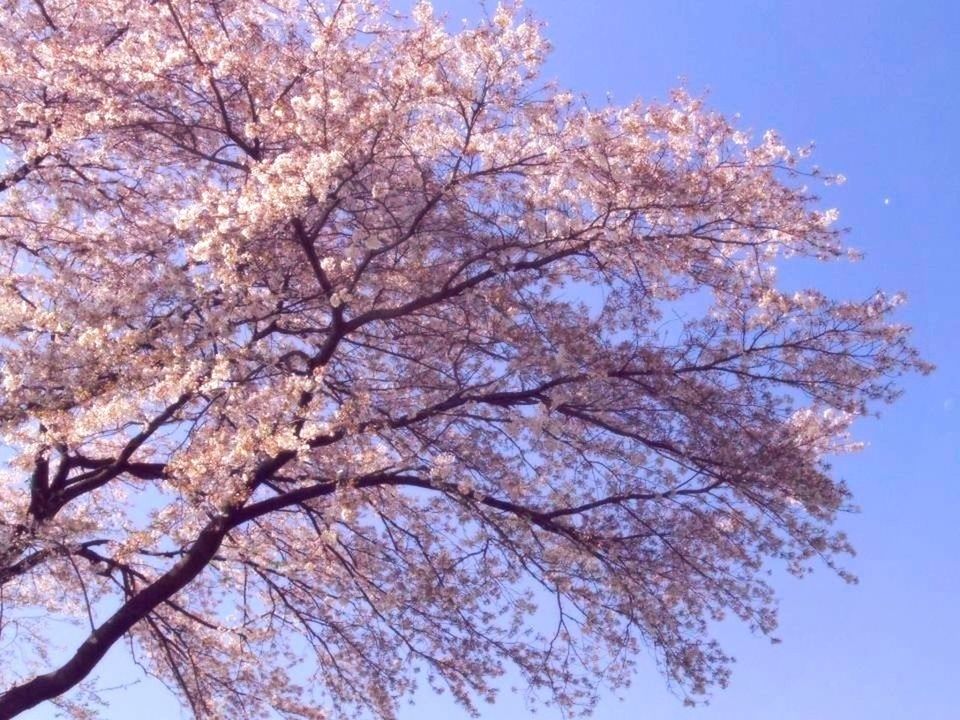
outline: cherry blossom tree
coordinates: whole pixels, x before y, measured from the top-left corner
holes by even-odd
[[[600,685],[623,686],[643,653],[653,654],[677,690],[691,699],[727,682],[729,659],[709,634],[712,622],[730,613],[766,635],[776,627],[774,599],[764,571],[775,561],[800,575],[851,550],[833,522],[850,498],[824,457],[854,446],[847,432],[852,419],[895,397],[897,375],[927,368],[889,317],[898,295],[839,302],[813,290],[778,290],[774,264],[789,256],[845,258],[833,211],[819,209],[807,185],[825,180],[771,131],[755,140],[681,91],[665,103],[593,108],[537,78],[547,47],[536,22],[511,5],[453,33],[424,1],[403,17],[379,0],[3,0],[0,42],[0,260],[0,425],[8,451],[0,494],[0,719],[52,699],[80,718],[97,698],[82,689],[110,648],[123,647],[199,718],[393,716],[417,685],[451,693],[465,707],[493,698],[503,673],[519,674],[544,699],[570,710],[589,709]],[[75,624],[79,644],[58,645],[63,620]]]

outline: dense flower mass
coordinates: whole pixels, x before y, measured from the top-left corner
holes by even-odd
[[[691,698],[727,681],[729,659],[707,633],[711,621],[730,612],[765,634],[775,628],[774,599],[761,571],[774,558],[797,574],[850,548],[831,525],[849,494],[828,472],[823,456],[849,447],[848,426],[873,403],[895,398],[894,377],[926,368],[888,317],[901,298],[881,294],[853,303],[776,287],[774,263],[785,256],[842,257],[834,210],[815,210],[802,157],[769,132],[756,142],[682,92],[663,104],[592,108],[536,78],[547,48],[536,22],[511,5],[453,33],[424,1],[403,17],[378,0],[3,0],[0,39],[0,255],[0,428],[9,451],[0,499],[0,719],[52,698],[82,717],[86,696],[75,693],[109,648],[126,638],[137,661],[171,687],[198,718],[389,716],[418,683],[449,691],[466,706],[494,696],[499,676],[516,671],[546,699],[572,709],[591,707],[598,683],[624,684],[645,646]],[[63,618],[78,624],[78,646],[53,651]]]

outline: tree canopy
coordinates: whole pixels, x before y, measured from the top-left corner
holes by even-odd
[[[889,315],[901,298],[880,293],[855,302],[778,288],[774,264],[786,257],[846,258],[834,211],[820,208],[808,185],[825,180],[772,131],[754,139],[683,91],[663,103],[595,107],[537,78],[547,46],[538,23],[510,5],[454,32],[422,1],[405,17],[377,0],[5,0],[0,37],[0,261],[0,428],[9,451],[0,496],[0,719],[53,699],[80,717],[91,698],[76,692],[111,647],[126,642],[135,660],[170,687],[198,718],[392,716],[418,683],[449,692],[466,707],[493,696],[504,672],[518,673],[544,698],[573,710],[592,706],[600,683],[624,685],[641,652],[652,652],[677,688],[694,698],[727,681],[729,659],[709,633],[713,621],[731,613],[764,634],[776,628],[774,597],[764,570],[777,561],[798,575],[851,549],[833,522],[850,498],[824,457],[853,446],[846,431],[854,418],[895,397],[898,374],[927,369]],[[55,650],[63,618],[81,632],[78,646]]]

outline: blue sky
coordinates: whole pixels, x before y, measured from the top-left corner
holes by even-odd
[[[903,720],[951,720],[960,716],[955,697],[960,670],[960,561],[956,558],[960,535],[960,236],[960,144],[949,128],[960,127],[960,5],[942,0],[902,2],[603,0],[528,0],[527,6],[548,23],[547,35],[556,46],[545,75],[599,103],[609,91],[614,102],[662,98],[684,78],[689,90],[707,94],[709,106],[728,114],[740,113],[742,126],[759,134],[776,127],[790,145],[816,141],[815,163],[849,178],[844,187],[824,189],[824,205],[840,207],[842,224],[851,227],[850,243],[867,254],[862,263],[784,268],[788,282],[814,285],[834,295],[860,298],[877,288],[906,291],[910,299],[900,318],[916,328],[916,343],[939,370],[928,378],[906,378],[904,399],[856,428],[868,450],[836,461],[836,472],[850,484],[863,511],[842,520],[861,554],[850,563],[861,584],[848,587],[825,568],[802,582],[780,576],[782,645],[773,646],[732,623],[719,633],[738,660],[730,689],[717,693],[708,707],[685,709],[649,662],[621,703],[611,696],[598,707],[597,720],[628,717],[661,720]],[[136,689],[113,693],[105,718],[177,718],[176,704],[143,683]],[[469,716],[452,704],[424,693],[401,716],[403,720],[455,720]],[[482,710],[484,719],[527,717],[524,704],[506,693],[499,704]],[[455,19],[478,16],[478,4],[465,0],[435,0],[435,6]],[[109,670],[104,686],[132,676]],[[30,714],[36,720],[54,717],[48,709]],[[545,709],[537,716],[552,720],[560,715]]]

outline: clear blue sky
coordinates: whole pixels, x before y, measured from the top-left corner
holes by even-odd
[[[863,513],[842,519],[861,553],[850,563],[862,583],[849,587],[824,569],[807,580],[777,579],[782,599],[781,645],[774,646],[733,624],[720,631],[738,661],[730,689],[717,693],[708,707],[685,709],[650,663],[620,703],[611,696],[598,707],[597,719],[706,720],[953,720],[960,717],[960,418],[960,147],[955,129],[960,126],[960,5],[943,0],[861,2],[809,0],[803,2],[634,0],[528,0],[528,7],[549,24],[547,34],[555,47],[546,75],[600,102],[608,91],[615,102],[664,97],[682,76],[692,91],[709,93],[708,104],[726,114],[741,113],[743,126],[757,132],[776,127],[791,145],[817,141],[816,163],[847,176],[848,183],[825,194],[825,203],[840,207],[843,223],[853,228],[849,241],[867,254],[860,265],[809,266],[785,273],[791,282],[813,283],[833,294],[860,298],[876,288],[907,291],[910,301],[900,318],[916,327],[916,342],[939,369],[932,377],[906,379],[906,397],[875,420],[860,423],[857,434],[870,444],[864,453],[837,461],[836,470],[852,486]],[[107,719],[179,717],[174,703],[143,684],[139,689],[113,693]],[[424,692],[402,716],[403,720],[457,720],[467,713]],[[482,709],[484,719],[528,717],[523,703],[506,693],[498,705]],[[468,0],[434,0],[454,20],[478,15],[477,4]],[[131,676],[108,673],[104,687]],[[54,717],[45,709],[29,716],[38,720]],[[537,716],[552,720],[560,714],[542,710]]]

